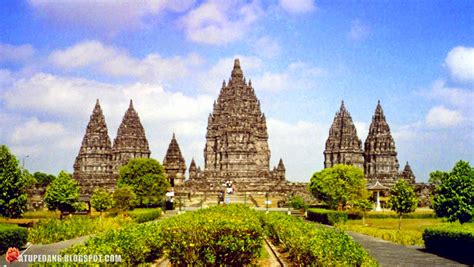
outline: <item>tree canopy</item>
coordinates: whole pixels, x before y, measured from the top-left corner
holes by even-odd
[[[390,190],[390,196],[388,204],[389,204],[390,208],[398,214],[401,220],[402,215],[408,213],[415,211],[416,207],[417,207],[418,199],[412,187],[408,183],[404,178],[400,178],[396,183]],[[400,229],[400,222],[399,227]]]
[[[62,212],[71,212],[75,211],[78,203],[79,198],[79,194],[80,188],[76,181],[72,179],[72,176],[64,171],[61,171],[56,179],[47,187],[45,195],[45,202],[47,207],[51,210],[59,210]]]
[[[99,188],[95,189],[90,199],[91,206],[96,210],[96,211],[101,212],[105,211],[111,208],[113,205],[112,193],[102,188]]]
[[[367,198],[368,194],[366,187],[366,179],[365,181],[363,170],[354,166],[339,164],[330,168],[326,168],[319,172],[317,172],[312,176],[310,184],[310,191],[316,198],[322,200],[328,204],[330,208],[335,209],[341,206],[344,207],[348,202],[352,202],[359,199]]]
[[[41,172],[35,172],[33,175],[36,181],[36,184],[43,186],[47,186],[56,178],[54,175]]]
[[[118,187],[126,185],[130,186],[137,197],[137,200],[140,206],[149,205],[158,205],[163,199],[167,190],[171,186],[165,176],[165,172],[163,167],[156,159],[142,158],[137,158],[131,160],[125,165],[120,168],[119,172]]]
[[[474,168],[472,168],[468,162],[462,160],[457,162],[451,172],[445,173],[433,192],[433,207],[438,217],[446,217],[448,221],[452,222],[457,220],[461,223],[472,221],[474,216]]]
[[[9,218],[15,218],[20,217],[22,213],[26,210],[27,196],[27,190],[33,180],[31,175],[27,171],[20,168],[19,163],[15,156],[10,152],[7,146],[1,144],[0,149],[0,215]]]

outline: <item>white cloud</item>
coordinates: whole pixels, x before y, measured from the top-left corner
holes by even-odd
[[[201,64],[202,60],[198,54],[191,54],[184,58],[179,56],[168,58],[164,58],[157,54],[149,54],[145,57],[141,59],[131,57],[125,50],[109,46],[105,46],[101,43],[97,41],[84,41],[66,49],[53,51],[49,56],[49,60],[58,67],[69,69],[89,67],[107,75],[122,77],[134,77],[146,81],[152,81],[173,80],[188,75],[190,67]]]
[[[316,78],[324,74],[324,70],[310,65],[310,64],[303,62],[292,62],[283,72],[265,72],[260,76],[259,76],[254,79],[254,83],[256,90],[271,91],[276,91],[300,89],[312,89],[316,87]]]
[[[65,1],[60,4],[56,1],[52,0],[29,0],[28,3],[39,16],[61,26],[86,27],[90,29],[94,29],[112,32],[116,32],[145,26],[152,21],[150,18],[160,14],[167,11],[174,12],[183,12],[192,7],[194,0],[163,1],[163,0],[140,1],[126,0],[121,1],[107,0],[98,1],[88,0],[77,0]]]
[[[438,106],[431,108],[426,117],[426,121],[429,126],[436,127],[442,127],[446,128],[453,127],[458,125],[463,121],[463,117],[461,113],[458,111],[449,109],[443,106]]]
[[[371,125],[367,122],[354,121],[354,124],[356,128],[358,138],[361,139],[363,145],[363,143],[364,143],[369,131],[369,125]]]
[[[301,121],[293,123],[282,121],[277,119],[269,118],[267,121],[269,137],[269,144],[271,152],[271,167],[277,164],[279,159],[282,157],[286,167],[287,179],[294,181],[301,181],[308,182],[313,173],[323,168],[324,157],[323,156],[324,145],[328,135],[328,127],[311,122]]]
[[[243,4],[237,1],[207,1],[191,11],[181,18],[181,24],[184,28],[188,39],[194,42],[216,45],[222,45],[240,40],[246,35],[261,13],[260,7],[257,1]]]
[[[356,41],[362,41],[366,39],[370,36],[371,32],[371,30],[369,26],[364,23],[359,19],[356,19],[351,22],[351,27],[348,36],[351,40]]]
[[[280,6],[285,10],[288,12],[297,14],[310,12],[316,9],[316,5],[314,4],[314,0],[280,0]]]
[[[54,137],[64,134],[65,130],[61,124],[50,122],[40,122],[37,118],[33,118],[14,128],[11,137],[11,141],[15,143],[28,143],[33,141],[37,141],[38,139],[42,139]]]
[[[0,63],[5,62],[24,62],[24,61],[29,59],[34,55],[35,51],[32,46],[28,44],[17,46],[6,44],[0,43]]]
[[[474,47],[467,47],[459,46],[452,49],[448,54],[445,60],[445,63],[450,73],[453,78],[459,81],[474,81]]]
[[[276,40],[275,40],[268,36],[264,36],[260,38],[255,42],[254,47],[255,54],[259,55],[257,56],[262,56],[266,58],[272,58],[279,55],[281,52],[281,47]]]
[[[441,100],[450,104],[457,107],[466,108],[472,108],[472,103],[474,103],[474,90],[465,89],[447,86],[445,81],[439,80],[434,82],[432,87],[428,94],[429,97],[434,99]]]

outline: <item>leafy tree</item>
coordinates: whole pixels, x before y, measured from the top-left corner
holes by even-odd
[[[368,194],[366,187],[366,179],[365,181],[363,170],[354,166],[339,164],[327,169],[317,172],[312,176],[310,184],[310,192],[317,198],[324,201],[333,209],[345,207],[347,203],[355,200],[367,198]]]
[[[27,188],[31,185],[32,179],[31,175],[26,170],[22,170],[19,166],[19,163],[15,156],[10,152],[7,146],[1,144],[0,149],[0,215],[9,218],[18,218],[26,210],[27,196]]]
[[[430,183],[434,185],[439,185],[445,178],[449,176],[449,173],[442,171],[437,170],[437,171],[432,172],[430,173],[430,177],[428,181]]]
[[[354,206],[362,212],[362,224],[365,225],[365,220],[366,212],[372,210],[373,208],[373,204],[370,200],[366,199],[360,199],[355,201],[354,202]]]
[[[474,168],[470,166],[469,162],[466,162],[461,160],[456,163],[452,171],[443,178],[440,184],[435,187],[433,202],[433,207],[438,217],[446,217],[448,221],[452,222],[457,220],[461,223],[472,221],[474,214]]]
[[[43,186],[47,186],[56,178],[54,175],[48,174],[41,172],[35,172],[33,175],[35,179],[37,184]]]
[[[45,202],[48,209],[53,210],[59,210],[62,212],[71,212],[75,211],[78,204],[80,187],[78,185],[76,181],[72,179],[72,176],[64,171],[61,171],[56,179],[47,187],[45,195]]]
[[[126,165],[125,165],[120,168],[119,174],[118,187],[126,185],[130,186],[136,195],[140,206],[146,203],[156,204],[163,199],[167,190],[171,186],[165,176],[164,167],[155,159],[143,158],[131,159]]]
[[[119,188],[116,188],[113,194],[113,197],[114,207],[118,209],[123,211],[132,209],[134,207],[136,199],[136,194],[135,194],[130,186],[123,186]]]
[[[403,214],[409,213],[415,211],[417,206],[418,200],[414,191],[412,187],[408,183],[404,178],[400,178],[392,188],[390,191],[389,205],[393,211],[395,211],[399,216],[399,230],[401,227],[401,221]]]
[[[112,194],[108,191],[102,188],[98,188],[94,190],[93,194],[90,199],[91,205],[95,210],[101,213],[109,209],[113,206],[113,201]]]

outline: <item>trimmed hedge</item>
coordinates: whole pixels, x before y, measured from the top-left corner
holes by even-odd
[[[399,215],[392,211],[375,212],[371,211],[365,214],[365,218],[368,219],[398,219]],[[415,212],[411,213],[405,214],[403,216],[404,219],[427,219],[436,218],[436,216],[434,212],[429,212],[431,213],[426,212],[424,213]],[[348,216],[349,220],[355,220],[362,219],[362,212],[357,210],[349,210],[345,212],[349,215]]]
[[[453,223],[454,224],[448,224],[431,227],[424,230],[423,235],[423,239],[427,250],[447,257],[454,258],[469,265],[474,265],[474,224],[468,223],[462,225]]]
[[[102,232],[111,229],[116,229],[128,224],[133,224],[133,221],[129,218],[123,218],[121,217],[109,218],[82,216],[69,216],[62,220],[58,219],[48,219],[40,220],[31,228],[29,228],[29,241],[36,244],[38,243],[45,244],[53,243],[74,238],[77,237]]]
[[[345,223],[348,219],[348,214],[345,212],[331,210],[321,209],[309,209],[307,213],[307,218],[308,220],[313,221],[320,223],[329,225],[333,225],[341,223]]]
[[[263,230],[255,211],[240,205],[231,205],[226,207],[215,207],[187,213],[164,220],[143,224],[134,225],[117,230],[111,230],[89,239],[83,245],[77,245],[62,251],[61,254],[101,254],[105,255],[118,254],[122,256],[122,263],[129,265],[135,265],[152,261],[166,255],[173,265],[182,266],[190,265],[207,266],[218,266],[222,265],[241,266],[250,263],[260,255],[263,238]]]
[[[0,224],[0,254],[4,254],[8,249],[10,247],[15,247],[21,249],[27,242],[28,232],[26,228],[21,227],[14,225]]]
[[[128,210],[128,215],[137,223],[141,223],[145,222],[152,221],[160,217],[162,212],[161,208],[157,208],[159,209],[137,209],[129,211]]]
[[[203,266],[240,266],[249,264],[259,256],[261,250],[263,239],[263,231],[256,211],[242,205],[232,205],[224,207],[214,207],[174,217],[162,222],[161,232],[160,234],[163,239],[168,258],[173,265],[180,266],[194,265]]]
[[[305,222],[300,219],[280,213],[270,213],[261,216],[261,221],[264,226],[265,232],[272,240],[278,246],[288,253],[288,257],[295,266],[378,266],[377,262],[369,256],[368,252],[364,250],[360,244],[354,242],[352,238],[339,229],[331,229],[311,223]]]

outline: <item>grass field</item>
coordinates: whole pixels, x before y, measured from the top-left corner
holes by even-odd
[[[424,245],[422,237],[423,230],[427,227],[442,224],[447,224],[443,220],[438,218],[416,219],[402,219],[401,230],[398,230],[398,219],[393,218],[375,219],[369,218],[365,220],[366,224],[364,227],[362,224],[362,220],[351,220],[346,223],[346,225],[342,226],[344,229],[365,234],[403,245],[415,245],[422,246]]]

